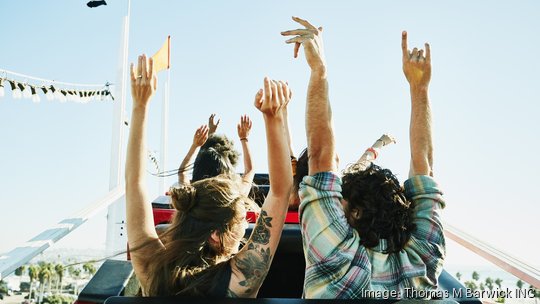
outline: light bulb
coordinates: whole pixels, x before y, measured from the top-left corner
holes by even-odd
[[[12,91],[13,95],[13,99],[21,99],[22,97],[22,92],[17,88]]]
[[[4,97],[5,95],[4,83],[4,79],[0,79],[0,97]]]
[[[22,90],[22,94],[24,98],[31,98],[32,96],[31,90],[29,86],[28,85],[24,85],[24,89]]]

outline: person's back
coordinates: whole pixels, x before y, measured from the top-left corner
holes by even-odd
[[[304,47],[304,52],[311,71],[306,108],[306,128],[309,158],[309,175],[304,178],[300,186],[300,216],[306,264],[304,292],[306,298],[429,297],[425,294],[407,294],[406,291],[431,290],[436,288],[445,253],[444,237],[438,211],[444,206],[440,190],[433,179],[432,164],[431,119],[427,92],[431,71],[429,47],[426,43],[426,56],[415,48],[412,53],[407,50],[405,31],[402,38],[403,48],[403,69],[411,88],[411,120],[410,129],[411,167],[410,178],[403,189],[390,171],[373,166],[349,169],[342,179],[337,175],[337,158],[328,93],[328,86],[322,39],[322,30],[299,18],[293,16],[293,20],[303,25],[305,29],[286,31],[281,34],[297,36],[286,41],[295,44],[295,58],[300,44]],[[395,291],[390,294],[375,291]]]
[[[290,160],[282,127],[283,123],[280,108],[286,100],[288,88],[283,82],[278,83],[265,78],[264,89],[258,92],[255,99],[255,107],[263,113],[267,137],[270,188],[251,236],[244,246],[239,250],[240,242],[246,231],[246,205],[253,203],[241,192],[241,186],[228,176],[204,179],[189,185],[182,185],[171,190],[171,198],[176,211],[170,228],[159,236],[154,226],[152,213],[145,187],[145,172],[144,149],[146,141],[146,122],[150,99],[156,90],[157,80],[152,59],[148,62],[145,55],[139,57],[138,69],[131,67],[131,82],[133,102],[131,123],[126,160],[126,222],[132,265],[141,286],[142,294],[146,296],[171,296],[176,295],[210,297],[255,297],[265,278],[278,245],[286,215],[292,179]]]
[[[407,180],[403,189],[391,171],[372,164],[368,169],[361,171],[348,171],[341,179],[329,172],[307,177],[301,186],[300,194],[302,201],[300,208],[302,224],[306,226],[303,233],[308,264],[305,281],[306,297],[313,298],[347,298],[386,297],[391,295],[379,291],[395,291],[391,297],[417,297],[412,290],[433,290],[437,285],[437,279],[441,271],[445,253],[445,243],[439,211],[444,205],[442,194],[433,179],[427,176],[414,176]],[[343,210],[338,204],[341,199],[343,206]]]

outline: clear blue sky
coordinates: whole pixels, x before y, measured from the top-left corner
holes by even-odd
[[[251,104],[264,76],[287,80],[296,94],[290,109],[295,149],[299,151],[306,145],[303,114],[309,70],[303,56],[294,60],[292,46],[286,45],[280,31],[299,27],[289,18],[297,15],[325,28],[324,38],[338,150],[342,166],[355,161],[370,144],[384,132],[395,135],[399,143],[384,150],[379,163],[392,169],[402,181],[407,177],[409,162],[408,136],[409,100],[407,84],[401,70],[400,34],[402,30],[409,30],[409,46],[422,46],[428,40],[432,47],[433,74],[430,91],[434,121],[435,173],[445,192],[448,206],[444,215],[447,221],[533,264],[539,265],[540,197],[537,193],[540,171],[538,132],[540,128],[540,34],[540,4],[536,1],[418,1],[414,2],[382,1],[133,1],[129,54],[130,62],[140,53],[154,54],[169,33],[172,37],[172,80],[167,170],[176,168],[190,145],[193,132],[213,111],[221,117],[220,131],[237,140],[235,127],[240,115],[247,113],[255,120],[250,141],[257,171],[265,172],[267,167],[264,133],[261,116]],[[4,252],[87,205],[108,192],[113,102],[81,104],[42,101],[35,105],[29,100],[13,100],[7,87],[6,96],[0,100],[0,252]],[[0,68],[60,81],[87,83],[116,82],[122,19],[126,9],[127,0],[109,0],[107,6],[91,9],[86,7],[86,1],[4,1],[0,2],[0,19],[3,25]],[[149,124],[149,150],[159,150],[162,93],[158,92],[153,104]],[[101,214],[95,229],[81,228],[84,245],[103,242],[105,220]],[[151,198],[157,194],[157,179],[149,175]],[[131,102],[128,98],[127,114],[129,118]],[[165,75],[161,75],[161,89]]]

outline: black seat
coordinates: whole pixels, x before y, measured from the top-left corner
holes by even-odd
[[[125,288],[130,278],[133,273],[133,269],[130,261],[110,260],[106,260],[78,296],[78,301],[81,301],[95,303],[103,303],[108,297],[122,295]]]

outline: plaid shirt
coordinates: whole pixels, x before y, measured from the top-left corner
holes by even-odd
[[[306,268],[304,288],[304,297],[309,298],[358,298],[373,297],[375,291],[394,291],[399,294],[397,298],[408,297],[403,291],[407,288],[413,288],[417,290],[434,290],[437,286],[437,279],[441,272],[445,253],[445,241],[439,212],[446,205],[436,183],[430,176],[415,176],[405,181],[405,196],[415,202],[415,215],[414,222],[417,226],[403,250],[397,253],[385,254],[386,240],[382,239],[376,248],[366,248],[359,244],[360,238],[359,233],[348,224],[340,202],[341,198],[341,178],[330,172],[323,172],[304,177],[299,190],[301,199],[300,216],[304,251],[306,258]],[[371,296],[368,291],[374,291]]]

